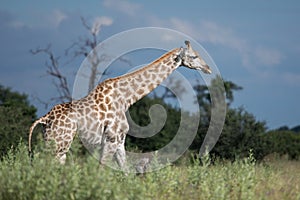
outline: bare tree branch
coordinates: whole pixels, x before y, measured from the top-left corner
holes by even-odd
[[[89,32],[88,36],[78,37],[77,41],[73,42],[65,51],[65,57],[71,57],[70,61],[67,61],[67,65],[68,64],[73,61],[77,58],[81,56],[87,58],[90,65],[90,71],[85,75],[89,80],[88,92],[94,89],[97,84],[97,78],[101,75],[106,75],[106,71],[99,71],[99,64],[109,59],[109,55],[97,52],[97,46],[100,42],[98,37],[100,29],[100,25],[94,24],[90,25],[84,17],[81,17],[81,22],[84,28]],[[65,62],[63,65],[59,63],[59,57],[55,57],[54,53],[51,50],[51,46],[50,44],[43,48],[38,48],[34,50],[29,51],[34,55],[41,53],[48,55],[50,61],[45,63],[47,70],[46,69],[47,74],[53,77],[53,84],[58,92],[59,96],[51,99],[52,100],[56,100],[61,102],[72,101],[71,91],[69,87],[67,78],[61,71],[61,66],[65,66],[66,64]],[[130,65],[131,65],[129,61],[124,58],[120,58],[121,61]]]
[[[59,65],[59,57],[55,57],[53,53],[50,49],[51,49],[51,45],[49,45],[45,48],[38,48],[34,50],[30,50],[30,52],[34,55],[42,53],[44,53],[49,56],[50,63],[46,62],[47,70],[47,74],[53,77],[54,77],[53,83],[59,93],[59,97],[53,99],[56,99],[62,102],[71,101],[72,101],[72,98],[70,90],[68,86],[68,84],[66,76],[64,76],[60,70]]]
[[[94,28],[95,24],[91,25],[90,25],[84,17],[80,17],[81,21],[84,28],[89,32],[89,36],[83,37],[79,37],[77,41],[72,44],[68,49],[67,47],[66,53],[67,55],[71,53],[74,59],[75,58],[79,56],[83,56],[89,60],[90,66],[89,80],[88,91],[89,92],[94,89],[94,88],[97,84],[97,79],[99,75],[107,75],[105,71],[101,72],[100,70],[99,72],[99,64],[106,61],[109,59],[109,55],[103,54],[99,55],[101,54],[98,52],[97,46],[101,41],[99,40],[98,35],[99,31],[95,31]],[[129,61],[124,58],[123,57],[121,61],[126,63],[130,63]]]

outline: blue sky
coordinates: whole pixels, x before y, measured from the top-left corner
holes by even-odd
[[[46,101],[57,94],[50,77],[45,76],[46,72],[45,64],[46,56],[41,55],[33,56],[28,51],[37,47],[44,47],[51,42],[54,54],[63,56],[63,51],[81,36],[88,34],[80,22],[80,16],[84,17],[91,23],[97,19],[103,23],[100,36],[103,40],[114,34],[133,28],[150,26],[170,28],[184,33],[194,38],[203,46],[213,59],[218,67],[224,79],[231,81],[243,87],[243,90],[235,93],[234,107],[242,106],[257,117],[257,119],[266,121],[269,128],[277,128],[282,125],[295,126],[300,124],[300,69],[299,65],[300,45],[300,1],[294,0],[281,1],[277,0],[269,1],[242,1],[234,0],[223,2],[214,0],[210,1],[130,1],[108,0],[98,1],[94,0],[88,1],[54,0],[48,1],[29,0],[25,1],[5,0],[0,2],[0,57],[1,61],[0,70],[0,84],[29,95],[33,104],[39,108],[39,116],[48,111],[37,101],[32,97],[37,96]],[[62,69],[67,73],[71,73],[81,64],[74,62],[72,68]]]

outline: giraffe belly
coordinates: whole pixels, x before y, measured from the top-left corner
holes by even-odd
[[[98,120],[91,120],[89,121],[93,123],[86,123],[88,122],[82,123],[80,123],[78,127],[79,127],[79,136],[85,146],[88,146],[101,145],[102,141],[103,129],[101,124],[96,121]]]
[[[88,145],[98,145],[98,144],[100,145],[102,141],[102,136],[101,136],[97,134],[91,134],[89,133],[88,135],[86,134],[80,136],[80,137],[82,141],[83,142]]]

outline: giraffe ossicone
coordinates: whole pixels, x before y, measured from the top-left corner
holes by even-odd
[[[186,47],[176,48],[166,53],[156,60],[142,68],[118,77],[108,79],[97,85],[88,95],[81,99],[66,103],[59,104],[55,106],[45,115],[34,122],[29,131],[29,152],[31,152],[31,141],[32,133],[36,125],[40,123],[44,126],[44,138],[46,142],[54,141],[56,158],[64,165],[67,153],[76,134],[78,133],[84,145],[98,147],[100,164],[104,164],[111,161],[115,156],[118,166],[123,169],[126,161],[125,140],[129,127],[126,117],[126,112],[130,106],[149,93],[161,83],[175,70],[181,66],[202,71],[208,74],[212,73],[210,68],[199,54],[199,53],[193,50],[189,41],[185,41]]]

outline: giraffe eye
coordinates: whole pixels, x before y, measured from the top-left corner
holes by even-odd
[[[178,56],[176,57],[175,58],[175,62],[179,62],[180,61],[180,57]]]

